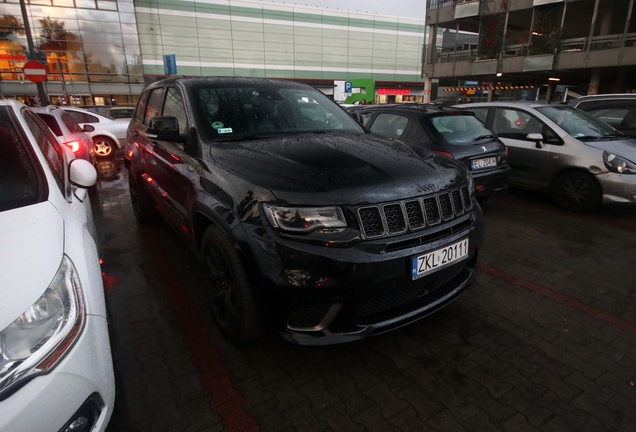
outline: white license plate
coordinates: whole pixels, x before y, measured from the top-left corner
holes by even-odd
[[[495,157],[490,157],[488,158],[478,159],[472,161],[472,168],[473,170],[478,169],[489,167],[498,165]]]
[[[468,239],[464,239],[464,240],[426,254],[413,258],[412,263],[412,279],[414,280],[436,271],[468,256]]]

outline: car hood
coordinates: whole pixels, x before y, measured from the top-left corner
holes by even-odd
[[[614,153],[618,155],[626,158],[633,162],[636,162],[636,139],[620,139],[622,140],[602,141],[585,141],[585,144],[592,147]]]
[[[64,250],[64,221],[55,207],[50,202],[46,201],[41,203],[12,210],[0,212],[0,262],[2,267],[0,274],[0,332],[29,308],[44,292],[51,282],[61,263]]]
[[[371,134],[319,133],[219,144],[212,147],[211,154],[214,161],[251,182],[267,188],[283,203],[314,205],[341,203],[346,204],[358,204],[390,201],[419,196],[465,184],[467,173],[462,165],[450,159],[437,156],[429,152],[417,154],[398,141]]]

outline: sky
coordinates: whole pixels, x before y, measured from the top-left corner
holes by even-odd
[[[425,19],[426,15],[426,0],[328,0],[294,0],[288,1],[274,0],[260,0],[264,3],[268,2],[275,3],[283,3],[293,5],[314,6],[340,10],[392,16],[413,18],[418,19]]]

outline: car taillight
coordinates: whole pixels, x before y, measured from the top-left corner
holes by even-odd
[[[74,141],[65,143],[68,147],[69,146],[74,153],[80,150],[80,142],[78,141]]]
[[[445,156],[450,158],[454,158],[452,154],[448,152],[437,150],[432,150],[436,153],[440,155]]]

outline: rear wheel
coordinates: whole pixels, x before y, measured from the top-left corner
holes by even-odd
[[[221,329],[228,339],[234,343],[239,344],[254,338],[257,334],[258,319],[256,306],[246,272],[241,259],[231,240],[219,227],[212,225],[206,231],[202,240],[201,257],[205,280],[206,290],[211,308]]]
[[[94,151],[97,157],[106,157],[111,156],[115,149],[115,143],[111,139],[106,137],[99,136],[93,138],[94,147]]]
[[[141,178],[133,172],[129,170],[129,191],[132,205],[135,216],[138,222],[144,224],[150,224],[157,221],[159,217],[157,210],[148,194],[141,183]]]
[[[563,175],[554,182],[552,189],[552,196],[553,200],[558,207],[564,210],[581,213],[589,212],[595,209],[601,203],[602,193],[601,187],[596,180],[591,175],[581,172],[571,172]]]

